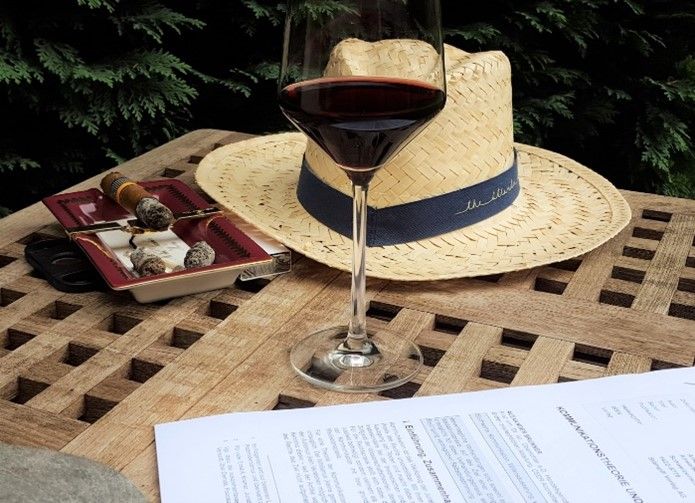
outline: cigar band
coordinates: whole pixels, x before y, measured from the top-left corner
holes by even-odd
[[[123,190],[127,187],[131,185],[137,185],[135,182],[125,179],[122,183],[115,188],[115,192],[114,196],[115,200],[119,202],[120,204],[120,195]],[[119,179],[113,182],[115,183],[111,186],[113,191],[114,186],[118,181],[123,179]]]
[[[108,187],[108,195],[115,199],[118,188],[130,180],[125,176],[122,175],[112,180]]]

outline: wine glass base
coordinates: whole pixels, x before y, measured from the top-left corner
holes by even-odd
[[[336,391],[349,392],[376,392],[398,387],[413,378],[421,368],[423,359],[420,349],[416,344],[388,331],[382,331],[377,334],[369,333],[368,339],[360,350],[351,349],[345,343],[348,326],[339,326],[314,333],[298,343],[291,350],[290,361],[293,368],[300,376],[315,385]]]

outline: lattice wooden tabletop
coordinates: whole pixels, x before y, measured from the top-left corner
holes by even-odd
[[[632,224],[609,243],[579,259],[527,271],[486,278],[427,283],[392,283],[376,280],[369,283],[371,326],[395,331],[418,342],[424,351],[426,367],[416,379],[401,388],[376,395],[338,394],[312,388],[295,377],[288,363],[288,348],[307,333],[346,320],[349,276],[303,258],[297,261],[293,272],[270,282],[263,281],[146,306],[114,293],[62,294],[37,277],[23,258],[23,247],[36,238],[61,234],[48,211],[38,204],[0,220],[0,441],[51,448],[96,459],[124,472],[150,499],[159,500],[152,424],[178,419],[234,411],[299,407],[591,378],[607,375],[693,365],[695,356],[695,201],[624,192],[633,210]],[[211,149],[246,136],[220,131],[196,131],[122,165],[119,169],[135,179],[177,177],[191,184],[196,163]],[[96,177],[71,190],[98,186]]]

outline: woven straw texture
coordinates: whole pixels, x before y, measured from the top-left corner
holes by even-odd
[[[625,200],[607,180],[585,167],[559,154],[516,143],[522,192],[513,205],[496,216],[472,226],[431,239],[391,246],[369,248],[367,252],[367,275],[374,277],[398,280],[431,280],[493,274],[529,268],[575,257],[593,249],[617,234],[630,220],[630,210]],[[323,226],[305,211],[296,199],[296,183],[307,140],[301,133],[288,133],[256,138],[222,147],[210,153],[202,160],[196,173],[196,181],[211,197],[260,229],[294,249],[318,261],[346,271],[351,267],[351,240]]]
[[[491,274],[523,269],[573,257],[595,248],[619,232],[630,221],[630,207],[614,187],[599,175],[560,155],[517,144],[521,193],[511,207],[476,225],[430,239],[368,250],[367,272],[370,276],[401,280],[429,280]],[[446,45],[447,77],[447,105],[428,127],[377,173],[370,187],[369,205],[377,208],[415,201],[460,189],[494,177],[511,165],[514,149],[513,134],[511,72],[508,58],[501,52],[471,54]],[[251,223],[303,254],[340,269],[350,270],[352,241],[319,223],[302,208],[296,197],[296,183],[303,154],[319,179],[349,195],[351,191],[347,177],[319,147],[299,134],[284,134],[255,139],[217,149],[202,160],[196,174],[197,183],[215,199]],[[349,38],[336,46],[325,70],[326,77],[368,74],[410,76],[436,74],[438,56],[433,47],[421,41],[391,40],[371,43]]]
[[[513,158],[512,92],[510,63],[504,54],[498,51],[470,54],[451,46],[445,46],[445,57],[447,65],[447,102],[445,108],[428,127],[388,163],[387,167],[378,171],[370,186],[369,205],[379,208],[405,203],[454,191],[496,176],[511,165]],[[412,40],[392,40],[370,43],[355,39],[348,39],[337,45],[332,54],[325,73],[327,77],[377,74],[415,77],[429,73],[420,68],[438,68],[439,57],[433,47],[423,42]],[[310,140],[306,153],[307,161],[316,175],[326,183],[346,194],[351,194],[351,185],[342,171],[319,146]]]

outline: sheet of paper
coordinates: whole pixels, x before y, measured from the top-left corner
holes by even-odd
[[[220,415],[155,426],[161,495],[163,503],[184,502],[450,502],[498,503],[503,502],[695,502],[695,367],[569,383],[328,407]]]

